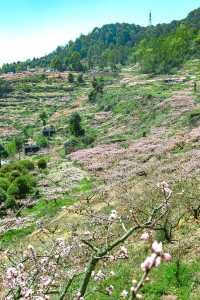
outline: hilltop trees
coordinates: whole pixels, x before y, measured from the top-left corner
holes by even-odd
[[[154,53],[154,47],[151,46],[152,43],[158,44],[162,43],[162,39],[167,38],[166,44],[170,43],[167,37],[174,34],[178,28],[182,25],[186,26],[195,32],[194,36],[197,36],[200,29],[199,21],[200,17],[200,8],[190,13],[188,17],[181,21],[173,21],[168,24],[158,24],[157,26],[143,27],[136,25],[123,23],[105,25],[100,28],[95,28],[89,35],[82,35],[74,41],[70,41],[65,47],[57,47],[57,49],[48,55],[38,59],[28,60],[24,62],[20,62],[16,63],[3,65],[0,71],[5,73],[22,71],[28,68],[33,68],[38,67],[47,68],[51,67],[55,70],[62,71],[66,70],[83,71],[87,68],[91,69],[97,66],[101,68],[106,67],[116,68],[114,67],[119,64],[126,64],[129,60],[129,58],[140,42],[145,39],[148,45],[146,55],[151,49]],[[177,38],[175,48],[179,47],[180,51],[180,55],[182,55],[182,41],[181,44],[178,35]],[[192,55],[197,56],[199,55],[199,49],[194,47]],[[168,50],[173,52],[173,48],[171,42]],[[161,73],[166,67],[161,66]],[[166,50],[165,54],[170,52]]]
[[[63,63],[61,57],[57,56],[53,59],[52,60],[50,64],[50,67],[55,70],[59,71],[63,71],[64,70],[63,65]]]
[[[136,51],[136,55],[138,62],[139,62],[143,72],[155,73],[157,74],[162,73],[166,73],[170,72],[173,68],[178,67],[183,63],[186,58],[190,56],[191,52],[191,46],[193,42],[193,31],[186,26],[182,24],[176,31],[176,32],[167,36],[158,38],[153,36],[151,39],[145,39],[141,41]]]

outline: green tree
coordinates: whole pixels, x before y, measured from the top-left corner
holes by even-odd
[[[74,83],[74,75],[71,73],[69,73],[68,76],[68,82],[70,83]]]
[[[21,136],[19,136],[15,137],[16,152],[17,150],[19,157],[20,160],[20,153],[21,153],[23,148],[24,140]]]
[[[44,111],[42,112],[41,112],[39,116],[43,124],[44,127],[47,123],[48,116],[46,112]]]
[[[84,83],[84,80],[82,72],[81,74],[79,74],[77,78],[77,82],[80,84]]]
[[[69,62],[70,60],[72,70],[80,72],[81,71],[83,71],[83,67],[81,63],[81,57],[79,52],[76,51],[72,53],[69,59]]]
[[[81,123],[81,118],[79,114],[79,113],[76,112],[72,114],[69,120],[69,129],[71,134],[77,137],[83,136],[85,134],[85,130],[82,128]]]
[[[8,153],[2,144],[0,144],[0,168],[2,164],[2,159],[4,159],[8,157]]]
[[[60,71],[60,72],[64,70],[62,58],[61,60],[61,57],[57,56],[53,58],[50,64],[50,67],[55,70]]]

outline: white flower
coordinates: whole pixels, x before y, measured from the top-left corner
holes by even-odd
[[[125,290],[123,290],[121,294],[121,297],[124,299],[128,297],[128,292]]]
[[[110,286],[106,288],[106,291],[109,296],[111,296],[113,292],[114,288],[111,284]]]
[[[113,271],[111,271],[110,274],[110,276],[115,276],[117,274]]]
[[[112,222],[116,220],[117,218],[118,220],[118,215],[116,210],[112,210],[110,215],[108,219],[111,223]]]
[[[136,298],[139,299],[143,299],[143,296],[140,294],[136,294]]]

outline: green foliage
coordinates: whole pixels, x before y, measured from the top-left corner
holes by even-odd
[[[169,73],[172,69],[180,66],[187,58],[191,56],[191,50],[192,40],[194,35],[191,29],[183,25],[179,26],[176,31],[176,32],[169,35],[160,37],[160,38],[156,37],[148,38],[141,41],[136,51],[136,56],[141,66],[143,72],[156,73],[156,74],[163,73]]]
[[[70,154],[70,153],[75,151],[77,148],[79,144],[79,141],[75,138],[71,138],[71,139],[66,142],[65,141],[64,147],[65,153],[66,155]]]
[[[74,83],[74,75],[71,73],[69,73],[68,76],[68,82],[70,83]]]
[[[103,78],[98,78],[94,77],[92,81],[93,90],[90,92],[88,97],[89,101],[93,103],[97,101],[99,97],[100,98],[103,94],[103,90],[104,84]]]
[[[17,177],[13,183],[12,182],[13,187],[15,184],[17,187],[15,196],[21,198],[25,197],[26,195],[30,193],[32,189],[35,184],[35,182],[32,176],[30,175],[23,175],[18,177]]]
[[[31,138],[33,137],[34,129],[35,126],[33,125],[28,125],[23,128],[23,133],[26,139]]]
[[[8,154],[8,156],[14,156],[16,153],[17,148],[16,150],[16,144],[14,138],[12,141],[8,142],[5,146],[5,148]]]
[[[16,136],[14,140],[17,152],[20,153],[21,152],[23,148],[24,140],[22,136]]]
[[[173,263],[169,264],[162,264],[158,269],[153,272],[153,277],[156,279],[152,282],[154,283],[146,284],[142,290],[145,296],[145,299],[150,300],[155,300],[159,299],[162,295],[172,292],[173,294],[173,292],[183,300],[185,300],[189,299],[192,288],[192,280],[190,268],[185,264],[181,263],[178,270],[179,274],[179,278],[177,278],[177,265],[176,263]]]
[[[4,146],[1,144],[0,145],[0,168],[1,166],[1,159],[6,158],[8,157],[8,153]]]
[[[22,168],[27,170],[30,171],[34,170],[35,167],[33,161],[25,159],[26,160],[21,160],[17,162],[16,163],[17,167],[18,165],[20,170],[21,166]]]
[[[58,56],[56,56],[51,60],[50,65],[50,67],[55,70],[59,71],[63,71],[65,69],[63,63],[62,59]]]
[[[200,109],[195,109],[188,114],[188,119],[189,125],[195,126],[199,123],[197,122],[200,122]]]
[[[70,133],[76,137],[79,137],[84,135],[85,134],[85,130],[82,128],[81,123],[81,118],[78,112],[74,112],[70,117],[69,122],[69,129]]]
[[[44,111],[42,112],[41,112],[39,116],[42,121],[44,127],[46,125],[48,117],[47,113]]]
[[[58,47],[55,51],[44,57],[23,62],[8,64],[4,64],[1,69],[1,72],[19,72],[27,69],[27,67],[34,68],[38,67],[51,68],[60,71],[68,70],[83,71],[88,68],[92,69],[93,67],[104,68],[109,68],[114,71],[116,70],[118,64],[126,64],[129,60],[135,62],[135,52],[133,55],[133,51],[141,40],[145,39],[149,40],[153,37],[156,44],[156,38],[159,42],[162,37],[173,34],[180,25],[183,24],[193,29],[198,37],[200,13],[200,9],[197,9],[189,14],[187,18],[181,21],[173,21],[168,24],[158,24],[157,26],[145,27],[132,24],[121,23],[105,25],[100,28],[95,28],[89,35],[82,35],[73,42],[71,41],[64,47]],[[168,50],[177,50],[177,46],[180,50],[180,56],[185,53],[185,49],[179,47],[185,46],[177,35],[177,40],[169,40],[169,45]],[[192,49],[191,55],[199,55],[199,42],[197,38],[196,43],[191,45]],[[147,49],[149,49],[151,53],[150,54],[154,56],[152,52],[152,47],[147,46]],[[166,67],[158,65],[158,69],[162,70]],[[178,63],[180,63],[180,59],[176,53],[176,58],[178,58]],[[159,52],[157,46],[154,48]],[[165,53],[170,56],[170,53],[166,53],[167,49]]]
[[[82,73],[78,75],[77,80],[77,81],[79,84],[83,84],[84,82],[83,74]]]
[[[5,202],[5,205],[7,209],[13,209],[14,210],[17,206],[16,200],[15,199],[13,195],[9,194]]]
[[[8,191],[7,190],[10,184],[9,180],[6,178],[4,178],[0,177],[0,188],[4,190],[4,191]]]
[[[91,135],[86,135],[82,137],[81,136],[81,141],[84,145],[88,146],[92,144],[95,140],[95,137]]]
[[[38,168],[41,169],[46,169],[47,167],[47,161],[43,158],[41,158],[38,162]]]
[[[12,183],[17,177],[18,177],[22,175],[18,170],[16,170],[12,171],[9,175],[9,178]]]
[[[7,96],[8,94],[12,92],[12,87],[9,81],[1,79],[0,80],[0,97]]]
[[[12,196],[16,198],[18,197],[20,193],[18,185],[17,186],[16,182],[12,182],[10,186],[9,187],[7,192],[9,196]]]
[[[12,245],[13,248],[14,244],[15,243],[16,243],[21,239],[32,233],[34,230],[34,226],[28,226],[30,227],[26,227],[18,229],[14,229],[10,230],[5,233],[1,235],[0,242],[1,248],[2,246],[7,247],[8,245]]]
[[[3,190],[0,186],[0,204],[6,201],[7,199],[7,194],[4,189]]]
[[[49,142],[47,138],[45,136],[41,135],[39,136],[37,136],[36,141],[36,142],[39,147],[46,148],[49,146]]]

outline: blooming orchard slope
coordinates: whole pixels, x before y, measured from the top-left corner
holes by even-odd
[[[175,75],[154,75],[142,74],[137,66],[121,66],[115,71],[88,71],[81,75],[77,72],[34,72],[2,76],[3,80],[8,82],[10,88],[5,95],[0,98],[0,112],[3,117],[0,121],[0,131],[5,133],[1,138],[0,198],[1,226],[0,231],[1,261],[0,276],[0,299],[10,300],[14,299],[47,300],[68,299],[73,300],[144,299],[148,300],[185,299],[197,300],[200,294],[199,231],[200,204],[199,200],[200,178],[200,104],[200,72],[198,67],[199,61],[188,61]],[[25,147],[38,150],[26,154]],[[53,128],[53,135],[44,135],[50,128]]]

